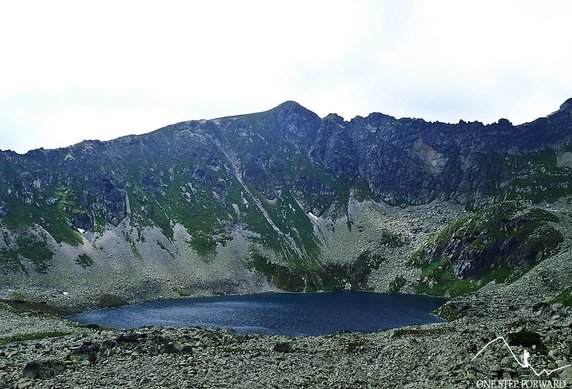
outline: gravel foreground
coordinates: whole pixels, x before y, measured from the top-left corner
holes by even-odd
[[[554,369],[571,363],[572,337],[572,313],[570,307],[543,303],[517,308],[518,300],[507,305],[506,298],[494,290],[455,300],[447,305],[448,312],[463,312],[463,317],[448,323],[409,327],[367,334],[343,333],[318,337],[298,337],[245,335],[226,330],[191,328],[165,328],[155,327],[123,331],[81,327],[58,318],[35,313],[15,312],[5,305],[1,311],[0,388],[329,388],[455,388],[490,387],[569,387],[572,382],[572,368],[565,368],[548,376],[536,377],[530,369],[520,367],[500,341],[473,360],[480,348],[498,336],[509,337],[531,331],[539,335],[539,343],[526,348],[530,351],[530,363],[536,368]],[[523,345],[512,345],[512,350],[520,358],[524,351]],[[523,386],[481,386],[503,383]],[[546,386],[530,386],[534,380]]]

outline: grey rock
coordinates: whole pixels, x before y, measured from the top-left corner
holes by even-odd
[[[0,198],[0,218],[4,217],[8,214],[9,210],[6,205],[4,201],[3,201],[1,197]]]
[[[65,365],[63,362],[51,360],[33,360],[35,361],[28,362],[23,369],[22,373],[24,377],[35,379],[39,379],[43,380],[51,378],[58,374],[62,373],[65,369]]]
[[[70,221],[74,227],[85,230],[90,230],[93,226],[93,221],[91,217],[87,214],[85,213],[77,213],[72,216]]]
[[[86,342],[81,346],[71,350],[69,354],[67,355],[67,359],[73,362],[80,363],[94,364],[97,360],[97,355],[101,347],[99,343]]]
[[[289,353],[293,352],[293,350],[289,342],[279,342],[275,344],[274,343],[273,350],[274,351],[282,353]]]
[[[161,347],[161,352],[164,353],[169,354],[173,354],[177,353],[181,351],[181,347],[176,343],[172,342],[170,342],[163,344]]]

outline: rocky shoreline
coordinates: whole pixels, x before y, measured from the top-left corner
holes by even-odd
[[[521,284],[529,283],[537,274],[523,277],[510,285],[492,284],[476,293],[451,300],[439,312],[453,320],[447,323],[408,327],[367,334],[344,333],[315,337],[299,337],[246,335],[219,329],[150,327],[131,331],[79,326],[51,315],[21,311],[4,304],[0,316],[0,388],[161,388],[165,387],[198,388],[392,388],[477,387],[478,383],[504,380],[539,380],[527,369],[522,367],[499,345],[492,346],[473,361],[480,347],[499,336],[510,337],[512,350],[520,357],[527,348],[531,355],[531,362],[535,367],[554,369],[572,362],[572,309],[559,303],[539,302],[535,292],[519,293]],[[549,380],[557,385],[572,385],[572,367],[550,374]],[[537,292],[546,297],[547,287],[538,282]],[[527,344],[529,335],[538,336],[533,344]],[[557,269],[555,262],[547,268]],[[561,279],[566,280],[567,274],[561,274]]]

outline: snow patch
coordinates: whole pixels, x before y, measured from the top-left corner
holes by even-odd
[[[314,220],[319,221],[319,217],[315,215],[311,212],[307,212],[309,213],[307,214],[310,218]]]
[[[233,202],[232,207],[237,215],[238,216],[240,217],[240,210],[237,204]]]

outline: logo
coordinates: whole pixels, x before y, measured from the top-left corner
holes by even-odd
[[[572,366],[572,364],[568,364],[557,368],[551,369],[535,367],[530,360],[531,354],[525,349],[521,357],[517,356],[504,337],[499,336],[485,345],[472,359],[473,362],[476,359],[490,346],[498,342],[502,342],[513,358],[519,366],[525,369],[529,369],[539,379],[533,380],[518,380],[512,379],[490,380],[481,380],[477,381],[476,388],[567,388],[565,380],[552,380],[549,376],[554,373],[563,370]]]
[[[549,370],[543,369],[539,371],[529,362],[530,354],[527,350],[524,351],[522,357],[522,362],[516,355],[513,351],[504,337],[500,336],[485,345],[473,358],[472,361],[473,361],[487,349],[491,345],[501,340],[505,346],[515,360],[521,367],[530,369],[537,377],[544,375],[549,376],[553,373],[567,368],[572,366],[572,363],[564,366]]]

